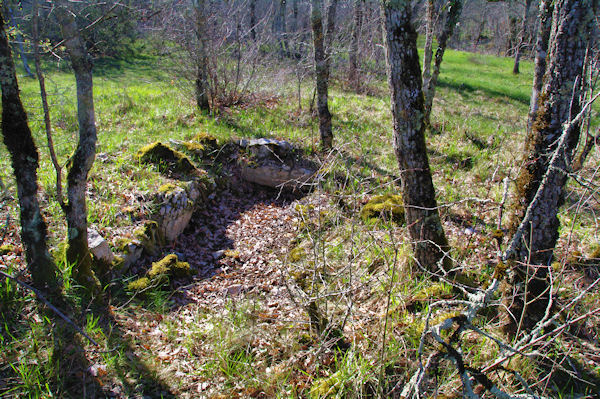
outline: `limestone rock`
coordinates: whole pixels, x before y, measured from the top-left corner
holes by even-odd
[[[96,230],[88,228],[88,244],[90,253],[97,259],[102,261],[109,265],[113,262],[115,258],[112,252],[108,243]]]
[[[161,187],[154,200],[157,208],[153,216],[158,225],[158,231],[161,238],[167,243],[173,242],[183,231],[187,226],[200,200],[205,198],[206,194],[206,187],[202,182],[196,181],[169,183]]]
[[[127,244],[124,250],[123,266],[121,270],[123,273],[128,270],[131,266],[139,260],[142,255],[144,248],[140,242],[136,240],[133,240]]]
[[[317,167],[311,162],[301,157],[299,152],[290,142],[263,138],[250,140],[240,140],[240,147],[246,151],[246,156],[239,157],[242,177],[247,181],[257,184],[278,189],[282,188],[295,190],[308,186],[316,175]]]
[[[151,163],[157,165],[162,173],[169,175],[180,175],[199,176],[206,173],[195,166],[189,158],[182,153],[160,142],[155,142],[144,147],[139,150],[137,155],[141,163]]]

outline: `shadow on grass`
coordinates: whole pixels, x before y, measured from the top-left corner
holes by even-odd
[[[505,91],[495,90],[489,87],[463,82],[460,83],[441,78],[438,83],[438,87],[450,89],[468,97],[478,91],[484,93],[487,97],[501,99],[506,98],[520,103],[527,106],[529,105],[530,99],[529,95],[524,94],[512,93]]]

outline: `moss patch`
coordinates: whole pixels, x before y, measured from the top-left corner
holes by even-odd
[[[151,280],[147,277],[143,277],[138,279],[131,282],[127,285],[127,289],[130,291],[140,291],[146,289],[150,286]]]
[[[403,223],[405,219],[405,213],[403,205],[402,197],[401,195],[387,194],[375,196],[366,204],[365,204],[360,213],[361,218],[365,221],[368,221],[379,218],[386,219],[391,219],[396,222]]]
[[[140,242],[146,251],[150,254],[154,256],[158,254],[160,248],[164,243],[159,232],[158,223],[155,221],[146,220],[143,225],[139,227],[134,231],[134,235]]]
[[[152,266],[148,272],[148,276],[152,279],[158,278],[162,275],[168,275],[176,277],[183,277],[189,275],[190,271],[190,267],[189,263],[185,262],[180,262],[176,254],[171,254],[166,256],[158,262],[154,262]]]
[[[204,147],[210,147],[215,148],[218,144],[218,142],[216,137],[206,132],[201,132],[197,134],[196,134],[189,143],[197,143],[203,146]]]
[[[186,155],[160,142],[155,142],[144,147],[139,150],[137,155],[141,163],[149,163],[157,165],[161,173],[174,174],[183,174],[200,175],[201,173],[199,169],[194,165]]]
[[[0,256],[2,255],[6,255],[10,253],[12,253],[16,251],[16,247],[13,245],[8,244],[0,246]]]
[[[188,262],[180,262],[176,254],[169,254],[162,259],[156,262],[153,262],[145,277],[140,278],[128,284],[127,289],[131,291],[138,291],[147,288],[150,284],[155,285],[158,287],[162,286],[169,282],[171,277],[185,277],[190,275],[190,266]]]

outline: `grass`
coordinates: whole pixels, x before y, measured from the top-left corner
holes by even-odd
[[[68,340],[68,327],[56,328],[36,306],[33,297],[9,280],[0,282],[1,333],[0,394],[18,397],[76,396],[76,388],[98,393],[113,389],[126,396],[193,397],[200,392],[217,397],[262,395],[266,397],[365,397],[386,393],[413,372],[425,316],[434,300],[455,295],[451,289],[414,273],[405,226],[398,223],[360,221],[360,209],[373,195],[397,192],[397,164],[392,144],[392,123],[385,79],[382,75],[371,91],[380,95],[355,94],[335,83],[329,93],[336,147],[320,190],[301,200],[294,213],[298,220],[287,258],[281,260],[298,305],[288,314],[275,309],[264,294],[223,301],[217,308],[177,304],[178,293],[156,288],[133,300],[119,289],[101,311],[81,305],[82,312],[71,316],[103,347],[99,353],[89,343],[71,339],[72,347],[56,347],[55,342]],[[317,117],[308,113],[312,85],[303,85],[302,110],[298,110],[293,78],[282,87],[267,87],[255,103],[221,110],[214,118],[200,114],[158,56],[139,55],[127,61],[99,60],[95,70],[95,98],[99,155],[90,174],[88,221],[117,248],[117,232],[126,231],[133,219],[147,212],[139,198],[155,191],[167,181],[154,166],[141,165],[134,154],[143,146],[154,141],[185,140],[201,132],[210,132],[222,142],[242,137],[272,137],[290,140],[317,157],[318,139]],[[447,50],[445,57],[427,140],[444,225],[456,258],[473,284],[484,284],[492,274],[495,245],[492,235],[502,194],[502,178],[516,176],[532,80],[532,63],[522,62],[520,75],[512,75],[512,59]],[[590,191],[571,184],[571,206],[561,216],[564,225],[557,255],[561,260],[557,290],[570,299],[577,293],[572,286],[584,274],[564,261],[575,248],[584,254],[599,241],[596,221],[597,201],[580,202]],[[39,174],[43,211],[48,221],[51,247],[60,248],[66,228],[55,195],[54,178],[45,143],[36,82],[20,76],[22,96],[41,155]],[[48,66],[47,75],[57,153],[62,165],[73,151],[77,133],[74,77],[62,67]],[[1,257],[13,274],[24,270],[24,261],[17,234],[18,209],[7,149],[0,144],[0,176],[11,194],[0,214],[8,222],[0,230],[4,243],[17,244],[19,252]],[[340,328],[349,347],[341,350],[326,344],[326,335],[312,329],[305,311],[311,298],[329,326]],[[465,342],[464,350],[474,366],[484,365],[498,352],[488,339],[475,336]],[[440,395],[457,396],[461,389],[450,364],[438,377]],[[48,361],[60,349],[69,354],[62,364]],[[481,316],[495,335],[496,315]],[[531,374],[524,375],[530,382],[537,379],[535,368],[521,358]],[[595,152],[585,173],[591,175],[599,160]],[[593,307],[598,294],[592,294],[582,302]],[[123,286],[132,276],[123,276],[112,283]],[[477,234],[465,234],[467,226]],[[506,376],[506,386],[515,382]]]

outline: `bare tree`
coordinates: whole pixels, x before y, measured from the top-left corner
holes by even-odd
[[[18,83],[8,39],[6,34],[2,11],[0,8],[0,84],[2,92],[2,131],[4,142],[11,156],[12,165],[16,179],[20,210],[20,217],[22,230],[21,235],[25,248],[27,261],[35,286],[40,289],[47,289],[55,293],[61,288],[57,276],[57,268],[49,253],[46,241],[47,233],[47,227],[40,210],[37,194],[38,190],[37,178],[38,158],[38,152],[29,127],[25,110],[20,99]]]
[[[515,57],[513,70],[513,74],[519,74],[519,68],[520,60],[522,53],[526,36],[527,34],[527,30],[529,19],[529,11],[532,0],[525,0],[525,6],[519,38],[515,51]]]
[[[449,40],[460,17],[463,5],[463,0],[449,0],[445,6],[445,17],[444,24],[440,33],[437,37],[437,48],[435,54],[434,66],[431,76],[423,75],[423,90],[425,98],[425,111],[424,122],[426,126],[429,126],[434,96],[443,56]],[[429,68],[427,65],[424,70],[428,72]],[[427,28],[429,29],[433,30],[433,28]]]
[[[564,188],[574,150],[579,140],[580,131],[579,122],[571,120],[580,112],[581,77],[587,46],[594,28],[594,16],[600,5],[600,0],[557,0],[555,4],[547,65],[542,91],[538,99],[538,107],[532,127],[526,138],[523,166],[516,182],[516,203],[510,227],[519,239],[515,240],[508,257],[515,263],[512,284],[517,292],[510,306],[511,319],[507,326],[509,333],[521,328],[530,329],[544,314],[550,297],[549,268],[553,258],[553,251],[558,238],[559,221],[556,215],[564,201]]]
[[[68,244],[66,252],[66,261],[73,266],[73,275],[76,281],[92,294],[97,293],[101,288],[92,268],[92,260],[88,245],[87,222],[86,188],[88,175],[95,158],[97,136],[95,120],[93,93],[92,62],[81,39],[74,15],[66,6],[66,1],[62,1],[55,11],[60,23],[65,45],[68,52],[75,76],[77,91],[77,105],[79,129],[79,138],[77,147],[67,166],[67,202],[64,208],[66,213],[68,232]]]
[[[355,89],[358,89],[360,85],[358,78],[358,70],[359,48],[360,34],[362,26],[362,4],[365,0],[354,0],[354,11],[353,18],[354,22],[352,30],[352,34],[351,45],[349,55],[349,74],[348,78]]]
[[[314,54],[317,98],[317,106],[319,117],[319,127],[321,147],[326,150],[331,148],[333,144],[333,136],[331,124],[331,116],[328,104],[329,58],[328,54],[333,33],[335,18],[335,12],[337,5],[337,0],[330,0],[328,10],[327,23],[326,30],[327,34],[326,38],[323,31],[322,0],[312,0],[311,22],[313,33]]]
[[[399,165],[403,198],[408,225],[416,260],[422,266],[434,271],[440,262],[449,263],[445,253],[448,249],[448,243],[439,216],[433,183],[426,149],[424,117],[425,112],[419,61],[417,50],[417,33],[411,21],[411,7],[409,1],[392,1],[382,0],[381,4],[384,21],[384,29],[388,75],[390,89],[394,131],[394,145]]]
[[[195,32],[198,46],[195,56],[196,68],[195,91],[197,107],[202,111],[210,111],[208,73],[208,60],[205,35],[206,37],[205,28],[206,24],[204,0],[192,0],[195,14],[196,28]],[[252,25],[251,32],[254,32],[254,25]]]

